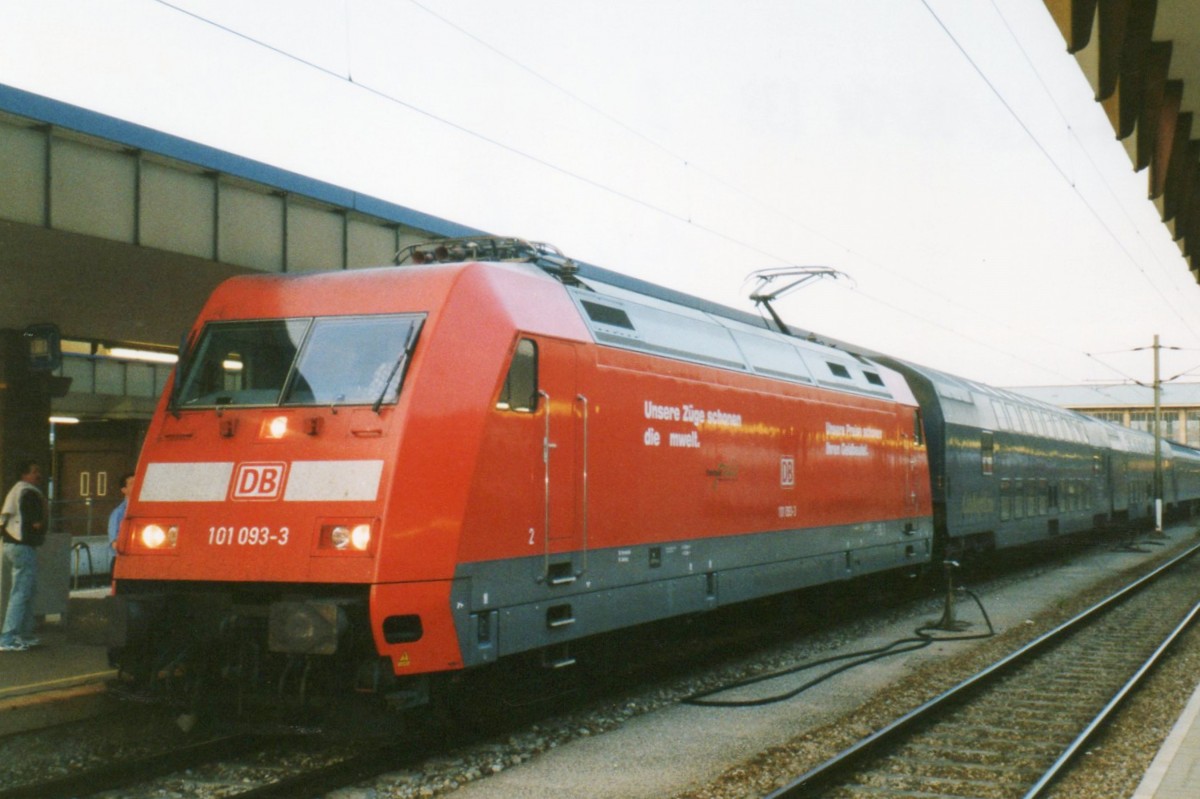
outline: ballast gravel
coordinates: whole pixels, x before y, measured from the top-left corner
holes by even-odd
[[[452,795],[469,799],[560,799],[565,796],[622,799],[741,799],[763,795],[983,667],[1007,651],[1049,629],[1120,583],[1124,573],[1194,541],[1197,531],[1191,526],[1171,529],[1170,538],[1124,550],[1105,544],[1067,553],[987,581],[977,592],[998,634],[991,639],[937,643],[919,651],[880,660],[846,672],[787,701],[749,708],[707,708],[678,704],[682,697],[738,677],[777,670],[837,653],[874,648],[911,635],[916,627],[939,618],[943,609],[941,599],[914,601],[868,614],[835,630],[803,638],[714,673],[692,675],[625,700],[625,704],[590,709],[589,715],[543,722],[527,735],[492,744],[490,757],[475,749],[458,753],[422,773],[384,775],[369,787],[339,793],[339,797],[407,798]],[[1145,733],[1129,746],[1133,754],[1109,753],[1101,741],[1089,758],[1114,762],[1134,787],[1196,685],[1183,664],[1179,680],[1158,698],[1142,697]],[[803,673],[736,692],[739,699],[789,692],[810,677]],[[959,594],[956,618],[971,625],[961,635],[980,633],[985,626],[977,608]],[[1128,795],[1086,786],[1074,790],[1064,782],[1060,798]],[[1112,774],[1098,784],[1112,786]]]

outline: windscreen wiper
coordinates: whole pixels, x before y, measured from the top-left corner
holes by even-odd
[[[419,325],[412,324],[401,352],[389,373],[377,398],[372,406],[372,410],[378,415],[382,404],[387,395],[389,387],[397,374],[404,366],[409,356],[411,346],[415,338]]]

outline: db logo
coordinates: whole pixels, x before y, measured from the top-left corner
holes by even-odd
[[[231,499],[252,499],[257,500],[276,499],[280,496],[284,483],[286,464],[279,462],[274,463],[244,463],[239,465],[235,474],[231,495]]]
[[[793,457],[783,456],[780,460],[780,486],[787,488],[794,487],[795,483],[795,461]]]

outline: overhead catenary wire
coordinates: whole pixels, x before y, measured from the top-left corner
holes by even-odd
[[[1144,346],[1100,353],[1084,353],[1091,359],[1119,375],[1127,382],[1148,388],[1152,384],[1134,377],[1098,357],[1102,355],[1108,356],[1141,352],[1153,349],[1181,352],[1193,352],[1200,351],[1195,348],[1189,348],[1174,346],[1160,345],[1156,347]],[[1200,364],[1169,377],[1161,379],[1159,383],[1169,383],[1193,374],[1200,370]]]
[[[526,160],[656,213],[698,229],[737,246],[781,262],[788,262],[786,257],[707,225],[696,222],[689,217],[551,161],[431,111],[388,92],[356,80],[345,74],[275,46],[166,0],[154,0],[154,2],[205,23],[302,65],[339,80],[386,101],[398,105],[424,117]]]
[[[799,226],[871,265],[947,302],[961,304],[960,300],[953,298],[904,274],[891,269],[868,256],[814,228],[770,203],[766,202],[710,171],[697,166],[695,161],[663,144],[533,68],[462,26],[417,0],[408,0],[413,5],[563,94],[686,166],[690,166],[721,185],[734,191],[758,205]],[[992,0],[993,8],[1075,143],[1131,225],[1132,220],[1082,141],[1078,137],[1040,73],[1001,11]],[[973,337],[957,329],[875,297],[865,292],[858,292],[862,296],[895,311],[943,329],[953,335],[1059,377],[1070,380],[1070,376]],[[1057,163],[1025,123],[932,10],[926,1],[925,6],[992,89],[1001,103],[1014,118],[1044,155],[1057,167]],[[1060,172],[1075,192],[1151,286],[1168,304],[1189,330],[1196,332],[1162,293],[1082,194],[1077,184],[1060,168]],[[997,322],[1005,328],[1048,345],[1074,353],[1080,352],[1065,346],[1060,342],[1019,329],[1001,319]],[[1162,269],[1156,254],[1150,251]]]
[[[1089,200],[1080,190],[1077,183],[1058,162],[1013,107],[932,7],[928,0],[919,0],[964,58],[1053,168],[1072,190],[1093,218],[1113,241],[1129,262],[1143,277],[1147,283],[1193,335],[1200,337],[1199,333],[1174,306],[1160,288],[1149,276],[1138,260]]]
[[[159,4],[329,76],[488,144],[502,149],[528,161],[744,249],[782,263],[790,263],[792,259],[713,226],[697,222],[690,214],[682,213],[611,185],[443,116],[388,92],[355,79],[350,65],[348,45],[346,73],[339,72],[261,40],[166,0],[154,0]],[[952,305],[962,305],[961,301],[881,264],[865,254],[839,242],[719,176],[698,166],[691,160],[550,79],[416,0],[409,0],[413,5],[514,64],[633,135],[649,143],[669,157],[762,207],[767,209],[842,249],[849,254]],[[976,344],[983,343],[959,330],[919,313],[870,297],[874,301],[945,330],[952,335]],[[1016,333],[1072,354],[1080,354],[1079,350],[1063,345],[1060,341],[1040,336],[993,318],[992,322]],[[1055,374],[1061,374],[1026,357],[991,345],[984,345],[1021,363]],[[998,92],[997,97],[1027,132],[1041,151],[1054,161]],[[1096,212],[1084,199],[1084,203],[1095,216]]]
[[[1044,79],[1040,71],[995,0],[990,0],[993,8],[1032,73],[1063,124],[1065,130],[1089,164],[1094,175],[1098,178],[1108,194],[1158,267],[1164,278],[1171,279],[1166,266],[1146,240],[1141,229],[1130,214],[1126,206],[1094,159],[1089,148],[1080,138]],[[1178,313],[1172,302],[1172,308]]]
[[[695,160],[665,145],[552,79],[478,35],[417,0],[408,0],[411,4],[571,99],[657,149],[680,164],[691,168],[789,222],[800,227],[878,269],[948,303],[962,305],[961,299],[954,298],[903,273],[892,269],[869,256],[813,227],[771,203],[765,201],[717,174],[696,164]],[[1080,353],[1076,349],[1064,346],[1060,341],[1038,335],[1017,327],[997,318],[994,322],[1014,333],[1028,337],[1044,345],[1052,346],[1076,354]],[[957,329],[949,327],[925,316],[876,300],[889,307],[944,329],[954,335],[977,344],[981,342]],[[990,345],[984,345],[1017,361],[1066,378],[1055,369],[1049,369],[1015,354]],[[1044,154],[1050,155],[997,91],[1000,101],[1017,120]],[[1029,57],[1001,14],[1000,17],[1027,62]],[[1076,143],[1097,171],[1095,163],[1076,136]],[[1033,73],[1045,90],[1050,92],[1034,66],[1030,63]],[[1058,114],[1065,119],[1051,96]]]

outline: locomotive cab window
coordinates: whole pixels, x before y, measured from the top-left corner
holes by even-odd
[[[516,347],[496,404],[496,409],[528,413],[536,412],[538,395],[537,368],[537,347],[534,341],[521,338]]]
[[[397,399],[406,364],[423,318],[409,315],[349,316],[210,323],[204,328],[193,354],[180,365],[181,386],[174,401],[177,407],[374,404],[394,403]]]
[[[260,321],[211,323],[206,326],[193,353],[179,367],[182,375],[177,402],[181,406],[271,405],[278,401],[289,371],[311,323],[310,319],[282,319]]]
[[[300,354],[284,400],[284,404],[395,404],[407,361],[419,322],[411,317],[371,316],[367,317],[334,317],[317,319]]]

